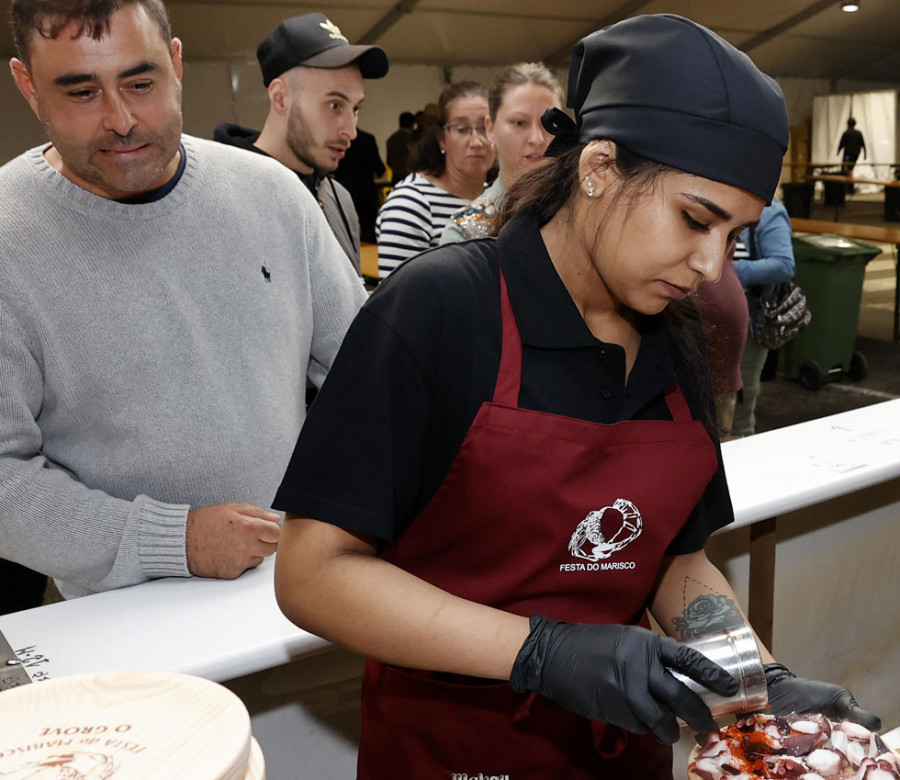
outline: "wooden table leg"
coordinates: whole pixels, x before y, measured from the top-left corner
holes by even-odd
[[[774,588],[776,548],[776,518],[770,518],[750,525],[750,530],[748,615],[750,622],[763,644],[771,651],[773,642]]]
[[[893,325],[893,340],[895,344],[900,340],[900,245],[895,246],[895,279],[894,302]]]

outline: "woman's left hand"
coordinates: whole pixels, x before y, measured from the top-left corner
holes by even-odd
[[[832,720],[841,720],[846,719],[860,724],[874,732],[881,729],[881,718],[862,709],[858,704],[850,691],[840,686],[828,682],[809,680],[798,677],[781,664],[771,663],[764,666],[768,688],[769,708],[772,714],[786,714],[790,712],[805,713],[820,713]]]

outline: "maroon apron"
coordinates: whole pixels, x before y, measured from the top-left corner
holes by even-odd
[[[677,384],[665,391],[672,421],[626,421],[610,425],[518,408],[522,357],[521,341],[501,271],[502,353],[493,401],[482,404],[442,485],[407,530],[384,551],[382,558],[455,595],[523,616],[538,614],[569,622],[647,625],[645,608],[664,554],[697,503],[718,465],[714,448],[702,424],[693,420]],[[671,778],[671,750],[649,735],[633,735],[611,725],[588,721],[539,696],[516,695],[508,683],[398,668],[369,660],[364,674],[358,779],[377,780],[398,777],[471,780],[495,776],[512,780],[615,778]],[[486,642],[489,638],[471,635],[471,643]]]

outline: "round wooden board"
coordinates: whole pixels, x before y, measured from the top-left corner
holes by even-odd
[[[695,745],[692,749],[688,757],[688,768],[694,762],[696,761],[701,749],[699,745]],[[688,769],[687,776],[689,780],[700,780],[697,776]]]
[[[94,780],[255,780],[256,776],[247,774],[251,751],[250,718],[240,698],[218,684],[196,677],[165,672],[122,671],[74,675],[14,688],[0,693],[0,778],[7,780],[30,778],[57,780],[73,777]]]
[[[247,773],[243,780],[265,780],[265,766],[264,757],[260,747],[256,740],[251,738],[251,747],[249,763]]]

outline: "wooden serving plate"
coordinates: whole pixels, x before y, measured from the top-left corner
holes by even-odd
[[[265,780],[265,767],[264,756],[258,743],[255,739],[251,738],[251,745],[249,763],[247,772],[243,780]]]
[[[695,745],[692,749],[688,757],[688,767],[694,763],[697,759],[701,749],[700,745]],[[688,769],[687,775],[689,780],[699,780],[698,776],[692,772]]]
[[[201,678],[168,672],[120,671],[69,676],[14,688],[0,693],[0,779],[9,780],[36,778],[43,780],[232,780],[262,780],[265,771],[260,750],[252,739],[248,712],[239,698],[222,686]]]

